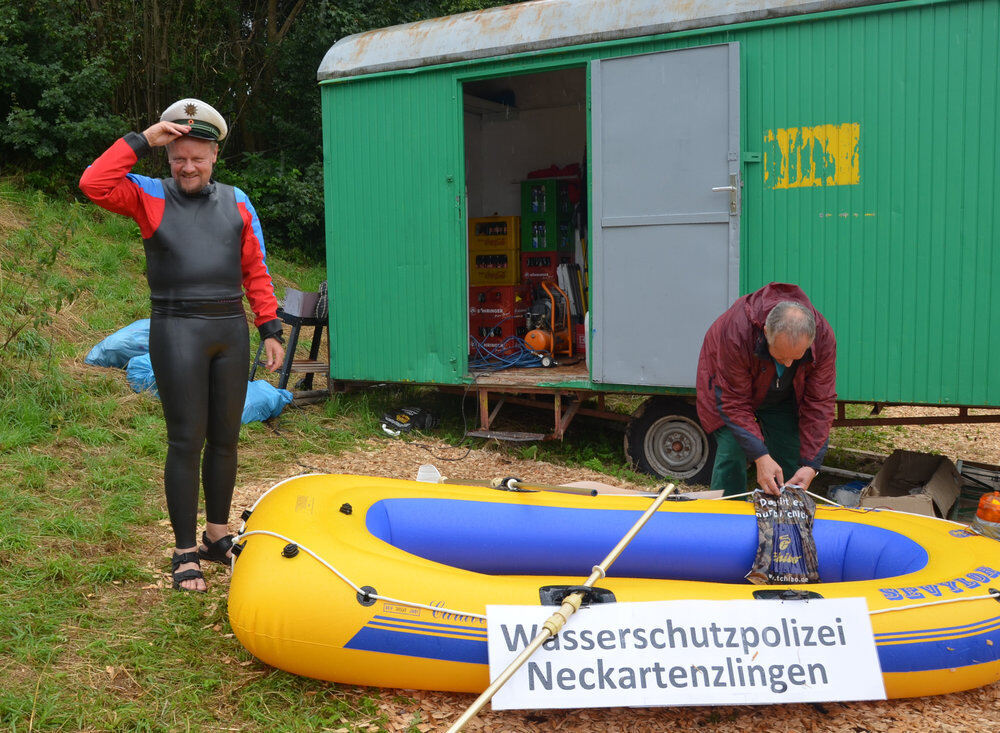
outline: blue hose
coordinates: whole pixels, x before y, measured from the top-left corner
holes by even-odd
[[[469,359],[469,369],[480,371],[497,371],[513,367],[526,368],[541,367],[541,359],[537,354],[529,349],[523,339],[515,336],[510,336],[493,349],[486,348],[482,342],[470,336],[471,341],[475,348],[475,355]]]

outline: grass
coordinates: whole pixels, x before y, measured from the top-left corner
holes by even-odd
[[[171,539],[161,486],[166,434],[157,400],[130,392],[120,372],[84,366],[82,357],[103,336],[149,313],[141,246],[136,225],[91,206],[45,198],[10,179],[0,179],[0,680],[0,731],[120,731],[237,730],[246,731],[383,730],[386,726],[377,703],[383,692],[337,686],[286,674],[257,662],[235,641],[227,620],[222,569],[205,568],[211,591],[204,597],[169,591],[168,556]],[[379,418],[390,407],[415,400],[442,417],[437,435],[457,446],[476,413],[473,401],[413,387],[388,387],[334,397],[326,403],[283,413],[278,430],[256,422],[242,427],[240,439],[240,482],[265,482],[305,454],[339,454],[380,433]],[[625,469],[621,434],[579,418],[566,442],[508,449],[512,455],[586,467],[649,484],[656,482]],[[324,268],[293,265],[271,252],[267,259],[280,296],[286,286],[313,291],[325,277]],[[550,417],[511,409],[505,419],[536,423]]]

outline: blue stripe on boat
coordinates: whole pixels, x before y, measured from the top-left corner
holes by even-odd
[[[420,629],[415,629],[404,625],[385,622],[376,622],[374,621],[369,623],[369,628],[373,628],[420,633]],[[445,632],[437,634],[431,633],[430,635],[467,638],[470,639],[482,641],[486,639],[486,632],[477,633],[456,631],[454,632]]]
[[[389,623],[402,624],[415,629],[425,629],[429,631],[442,631],[450,633],[456,633],[467,632],[475,634],[481,634],[484,638],[486,634],[485,623],[475,626],[465,626],[443,623],[437,623],[376,614],[373,618],[375,622],[384,622]]]
[[[345,648],[448,661],[487,664],[488,660],[486,642],[481,640],[469,640],[426,634],[382,629],[365,626],[345,646]]]
[[[895,642],[912,641],[928,641],[937,639],[942,640],[969,636],[975,632],[991,632],[1000,629],[1000,617],[995,617],[975,623],[959,626],[925,630],[898,632],[891,632],[875,634],[875,642],[887,644]]]
[[[944,670],[1000,660],[1000,629],[993,629],[982,633],[944,640],[909,643],[876,643],[882,673]]]
[[[939,641],[876,645],[882,672],[887,673],[943,670],[1000,660],[1000,628],[987,632],[959,638]],[[345,648],[440,660],[487,664],[487,643],[483,640],[468,640],[429,634],[365,626],[346,644]]]

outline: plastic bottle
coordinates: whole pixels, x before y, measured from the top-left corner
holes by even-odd
[[[1000,541],[1000,492],[994,491],[981,497],[978,506],[976,516],[971,525],[972,529],[984,535]]]

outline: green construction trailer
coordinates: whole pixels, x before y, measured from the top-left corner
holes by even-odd
[[[361,33],[333,43],[319,68],[322,109],[330,328],[330,376],[336,386],[397,381],[475,393],[483,434],[488,434],[500,405],[517,402],[552,409],[555,427],[545,436],[560,438],[574,415],[587,414],[625,422],[628,454],[640,468],[696,482],[711,470],[712,440],[699,427],[691,402],[700,340],[709,324],[738,297],[772,281],[798,283],[835,328],[838,340],[838,424],[848,424],[844,403],[953,406],[954,412],[928,421],[996,421],[1000,401],[1000,55],[1000,0],[786,1],[685,3],[636,0],[541,0]],[[521,185],[530,171],[571,164],[583,171],[576,213],[576,256],[586,273],[585,360],[548,369],[470,370],[469,219],[522,214]],[[606,394],[649,395],[632,417],[605,409]]]

